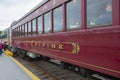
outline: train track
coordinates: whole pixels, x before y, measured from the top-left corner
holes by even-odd
[[[32,72],[39,78],[41,79],[39,80],[92,80],[94,79],[86,78],[85,78],[81,76],[75,72],[67,69],[62,69],[59,65],[43,60],[36,60],[30,61],[26,59],[22,59],[18,57],[15,58],[18,60],[18,61]]]
[[[31,61],[27,59],[23,59],[19,57],[15,57],[15,59],[16,59],[23,65],[27,68],[39,78],[41,79],[39,80],[120,80],[118,79],[108,78],[108,75],[106,78],[104,75],[104,77],[97,74],[92,75],[95,76],[98,78],[88,77],[90,78],[85,78],[81,76],[76,72],[68,69],[64,69],[59,66],[59,65],[52,62],[38,59],[32,60]]]

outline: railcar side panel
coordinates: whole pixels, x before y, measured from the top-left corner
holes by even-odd
[[[96,29],[92,30],[92,31],[88,29],[89,30],[83,31],[77,31],[69,32],[64,35],[64,33],[53,35],[40,36],[29,38],[18,39],[14,40],[14,42],[15,46],[20,48],[23,49],[43,55],[58,59],[66,62],[74,64],[80,66],[88,68],[108,74],[108,73],[112,75],[116,76],[120,75],[120,68],[119,70],[120,64],[119,66],[120,62],[120,53],[119,55],[120,49],[120,41],[119,43],[120,37],[120,30],[119,26],[113,26],[113,28],[109,29],[111,28]],[[117,33],[115,32],[116,30],[117,32]],[[104,31],[102,30],[104,29]],[[117,28],[114,28],[115,27]]]

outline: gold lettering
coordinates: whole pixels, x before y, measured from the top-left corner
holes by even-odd
[[[26,41],[26,47],[28,47],[29,43],[29,41]]]
[[[38,46],[41,47],[42,47],[42,43],[39,41],[38,42]]]
[[[35,45],[36,48],[38,44],[37,43],[37,42],[34,43]]]
[[[54,42],[52,45],[51,43],[51,48],[55,49],[56,48],[56,44]]]
[[[49,42],[48,44],[47,42],[47,48],[51,47],[50,46]]]
[[[26,43],[24,41],[24,46],[26,46]]]
[[[34,41],[31,41],[31,47],[34,47]]]
[[[80,48],[78,44],[76,43],[72,43],[73,47],[73,51],[72,52],[73,54],[77,54],[79,52]]]
[[[42,46],[42,47],[46,47],[44,46],[46,45],[43,41]]]
[[[59,44],[58,47],[59,45],[58,49],[63,50],[64,48],[63,49],[63,44]]]

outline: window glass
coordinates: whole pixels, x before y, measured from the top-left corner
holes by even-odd
[[[19,37],[19,26],[18,28],[18,32],[17,36]]]
[[[19,27],[17,27],[17,37],[19,37]]]
[[[25,23],[25,36],[27,36],[27,23]]]
[[[44,15],[44,33],[50,33],[51,27],[51,21],[50,17],[50,13],[51,12],[47,13]]]
[[[42,16],[38,17],[38,33],[42,33],[42,17],[40,17]]]
[[[15,37],[17,37],[17,29],[15,27]]]
[[[16,37],[15,33],[16,31],[14,28],[13,33],[14,37]]]
[[[18,28],[16,28],[16,37],[18,37]]]
[[[20,37],[20,27],[18,27],[18,37]]]
[[[15,30],[13,28],[12,32],[13,38],[15,37],[14,32],[15,34]]]
[[[28,35],[31,35],[31,22],[28,22]]]
[[[112,0],[87,0],[87,24],[88,28],[91,27],[103,26],[107,25],[111,25],[112,23]]]
[[[20,36],[22,36],[22,26],[20,26]]]
[[[24,26],[23,24],[21,30],[22,28],[22,36],[24,36]]]
[[[19,35],[21,38],[21,25],[19,28]]]
[[[73,0],[71,1],[66,4],[67,6],[66,10],[67,8],[67,30],[77,29],[80,28],[81,24],[81,0]]]
[[[15,35],[16,29],[14,29],[14,34],[13,32],[14,37],[16,37],[16,33]]]
[[[60,8],[57,8],[53,11],[54,17],[53,21],[54,19],[54,32],[62,31],[63,27],[63,20],[62,11],[62,7],[58,7]]]
[[[36,19],[35,19],[33,20],[32,21],[32,27],[33,35],[37,34],[36,33]]]

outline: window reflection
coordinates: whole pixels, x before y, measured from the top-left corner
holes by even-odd
[[[94,27],[107,25],[111,25],[112,23],[112,0],[87,0],[87,26],[90,27]]]
[[[50,13],[51,12],[47,13],[44,15],[44,33],[50,33],[51,27],[49,26],[51,26]]]
[[[37,34],[36,33],[36,19],[35,19],[33,20],[32,21],[32,27],[33,35]]]
[[[81,5],[81,0],[73,0],[67,3],[67,30],[76,29],[80,27],[81,25],[81,7],[80,3]]]
[[[42,33],[42,17],[40,17],[42,16],[38,17],[38,33]]]
[[[54,13],[54,32],[62,31],[63,27],[63,20],[62,11],[62,7],[58,7],[60,8],[56,8],[53,13]]]
[[[25,36],[27,36],[27,22],[25,25]]]
[[[19,37],[19,27],[17,27],[17,37]]]
[[[21,30],[22,36],[24,36],[24,25],[22,25]]]
[[[28,35],[31,35],[31,22],[28,22]]]
[[[22,35],[22,26],[20,26],[20,38]]]
[[[17,38],[18,36],[18,28],[16,28],[16,34],[15,32]]]
[[[13,37],[15,37],[15,33],[14,35],[15,31],[13,28],[12,33]]]
[[[16,34],[16,29],[14,29],[14,34],[13,32],[14,36],[15,38],[16,36],[15,32]]]
[[[20,37],[20,25],[18,28],[18,37]]]

